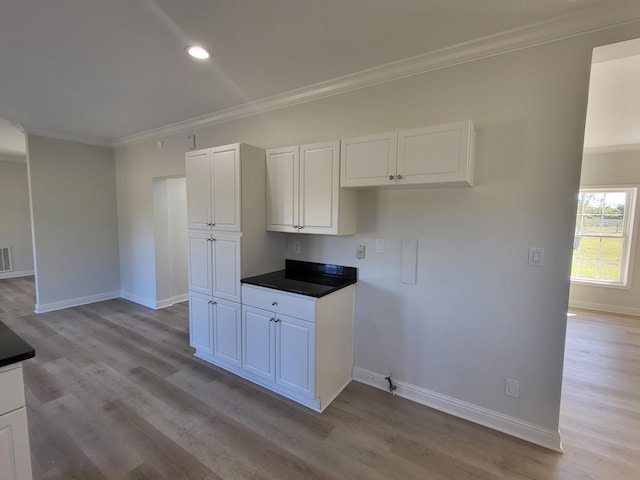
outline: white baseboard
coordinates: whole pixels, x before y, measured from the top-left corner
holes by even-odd
[[[395,391],[397,395],[438,410],[530,442],[562,453],[561,437],[559,431],[552,430],[491,410],[394,379],[394,383],[397,387]],[[353,367],[353,379],[360,382],[383,390],[388,391],[389,384],[385,375],[369,371],[359,367]]]
[[[120,291],[120,297],[122,298],[154,310],[156,309],[156,301],[154,300],[139,296],[125,291]]]
[[[35,305],[35,313],[39,314],[88,304],[118,298],[120,297],[120,292],[108,292],[100,294],[94,295],[47,303],[42,304],[42,303]]]
[[[16,271],[6,272],[0,273],[0,279],[5,279],[21,277],[28,276],[33,276],[34,274],[34,270],[24,270],[22,271]]]
[[[609,313],[628,315],[640,316],[640,308],[625,307],[614,305],[577,301],[570,301],[569,306],[575,308],[598,311]]]
[[[156,301],[135,295],[128,292],[120,291],[120,296],[124,299],[137,303],[148,308],[156,310],[168,307],[188,300],[188,293],[186,294],[175,296],[169,298]]]

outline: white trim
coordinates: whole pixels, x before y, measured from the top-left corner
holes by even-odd
[[[163,299],[156,302],[155,309],[160,309],[172,306],[172,305],[186,301],[188,301],[189,297],[188,293],[182,295],[174,296],[167,299]]]
[[[623,145],[614,145],[602,146],[584,147],[583,154],[599,154],[610,153],[627,152],[631,152],[640,151],[640,144],[625,144]]]
[[[8,272],[0,273],[0,279],[17,278],[15,277],[33,276],[34,274],[34,270],[25,270],[21,271],[12,271]]]
[[[634,2],[618,8],[607,6],[588,10],[576,15],[564,16],[509,30],[420,55],[393,62],[261,99],[169,125],[113,140],[112,146],[117,148],[170,135],[183,133],[226,122],[375,85],[414,75],[465,63],[578,36],[615,26],[631,23],[640,19],[640,3]]]
[[[126,300],[133,302],[151,309],[157,310],[156,301],[151,299],[145,298],[126,291],[120,291],[120,297]]]
[[[42,304],[36,304],[34,312],[38,314],[74,307],[93,303],[118,298],[120,297],[120,292],[110,292],[94,295],[53,302]]]
[[[569,308],[575,308],[610,313],[628,315],[636,316],[640,316],[640,308],[629,307],[625,307],[617,305],[612,305],[588,302],[579,301],[575,301],[571,300],[569,303]]]
[[[113,143],[107,139],[84,136],[64,134],[46,130],[38,130],[28,129],[25,133],[27,137],[30,135],[44,137],[59,140],[72,142],[100,147],[113,148]]]
[[[422,388],[402,381],[394,380],[396,387],[395,393],[399,396],[455,416],[553,450],[562,453],[562,448],[560,432],[543,427],[488,409]],[[385,375],[354,366],[353,371],[353,379],[360,382],[383,390],[388,391],[388,382]]]

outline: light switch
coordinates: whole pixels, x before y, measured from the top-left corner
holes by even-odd
[[[528,261],[529,266],[533,266],[542,267],[544,259],[544,249],[539,247],[529,247],[529,263]]]
[[[384,253],[385,248],[384,243],[384,239],[376,239],[375,242],[375,252],[378,253]]]

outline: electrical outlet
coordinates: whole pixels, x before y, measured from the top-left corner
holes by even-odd
[[[510,396],[515,398],[519,398],[519,381],[511,378],[506,377],[505,388],[505,395]]]
[[[365,245],[356,245],[356,258],[359,259],[364,259],[365,257]]]
[[[293,243],[293,249],[294,253],[298,254],[301,253],[301,244],[299,240],[294,240]]]

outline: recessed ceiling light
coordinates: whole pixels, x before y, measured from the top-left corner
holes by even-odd
[[[185,48],[185,49],[189,55],[197,59],[204,60],[211,58],[213,55],[211,51],[201,46],[196,45],[192,45]]]

